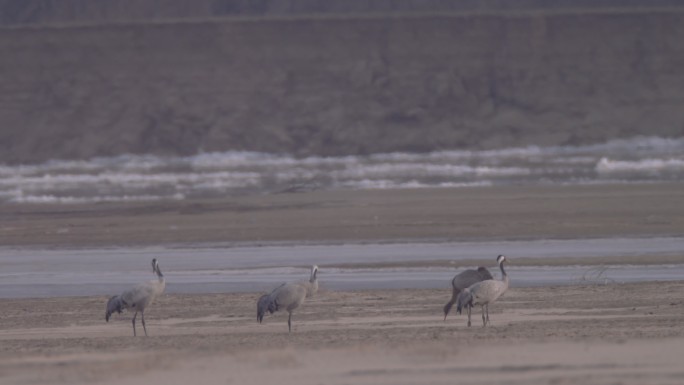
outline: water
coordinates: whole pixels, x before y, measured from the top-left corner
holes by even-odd
[[[0,166],[0,203],[82,203],[106,201],[134,201],[175,200],[222,197],[241,194],[270,193],[319,189],[366,189],[488,186],[514,184],[572,184],[684,181],[684,138],[668,139],[653,137],[638,137],[626,140],[616,140],[601,144],[585,146],[524,147],[485,151],[443,151],[421,154],[397,153],[325,158],[313,157],[300,159],[285,155],[245,152],[209,153],[186,157],[133,156],[129,155],[80,161],[53,161],[36,165]]]
[[[684,238],[646,238],[632,239],[559,240],[405,244],[258,246],[222,248],[167,248],[161,247],[79,250],[31,249],[0,248],[0,297],[9,298],[92,295],[112,295],[136,284],[153,278],[150,260],[157,256],[167,281],[167,292],[172,293],[214,293],[266,291],[283,282],[308,278],[310,264],[319,264],[321,287],[331,290],[421,288],[448,288],[449,281],[458,270],[447,267],[430,267],[427,262],[421,267],[420,262],[474,259],[492,262],[487,265],[496,271],[495,256],[503,252],[514,262],[519,257],[561,258],[648,255],[671,255],[684,251]],[[605,283],[656,280],[680,280],[684,275],[684,265],[628,266],[605,266],[606,270],[584,266],[552,266],[518,267],[513,264],[508,267],[513,286],[558,285],[582,282]],[[354,263],[413,262],[417,267],[363,268]]]

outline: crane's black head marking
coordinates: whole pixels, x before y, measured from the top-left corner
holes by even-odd
[[[163,277],[163,275],[160,269],[158,261],[155,257],[152,261],[153,273],[156,273],[159,277]]]

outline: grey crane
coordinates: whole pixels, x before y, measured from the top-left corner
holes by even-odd
[[[311,268],[310,280],[306,281],[287,283],[281,285],[268,294],[262,295],[257,302],[257,322],[262,323],[265,312],[273,313],[280,310],[285,310],[289,313],[288,318],[288,329],[291,333],[291,320],[293,311],[299,307],[304,302],[307,297],[310,297],[317,292],[318,288],[317,274],[318,270],[318,266],[314,265]]]
[[[138,285],[131,289],[125,291],[119,295],[114,296],[109,299],[107,303],[107,307],[105,319],[108,323],[111,314],[115,312],[120,313],[125,309],[135,312],[132,321],[134,337],[136,333],[135,323],[138,312],[141,313],[143,329],[147,337],[147,332],[144,317],[144,312],[147,306],[151,304],[158,295],[162,294],[165,288],[165,279],[159,267],[159,263],[155,257],[152,261],[153,272],[157,274],[157,279],[144,283]]]
[[[451,281],[452,289],[452,296],[450,300],[444,307],[444,320],[446,320],[447,316],[457,299],[460,292],[474,284],[481,281],[494,279],[489,271],[484,267],[478,267],[477,270],[471,269],[466,270],[456,275]]]
[[[457,302],[457,312],[460,314],[463,308],[467,306],[468,312],[468,326],[471,327],[471,310],[473,306],[482,306],[482,314],[483,326],[486,326],[489,321],[488,308],[489,304],[494,302],[502,295],[506,292],[509,286],[509,278],[503,267],[506,257],[503,255],[499,255],[496,259],[502,274],[502,280],[487,280],[476,283],[462,291],[458,297]]]

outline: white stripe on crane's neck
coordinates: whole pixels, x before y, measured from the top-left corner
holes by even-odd
[[[506,277],[507,275],[504,269],[503,265],[506,260],[506,258],[504,255],[500,255],[497,257],[497,261],[499,265],[500,269],[502,273],[502,277]]]
[[[316,279],[317,281],[317,275],[318,267],[317,265],[313,265],[311,270],[310,281],[311,282],[313,283]]]
[[[155,257],[152,262],[153,270],[156,274],[160,280],[164,277],[160,269],[158,261]]]

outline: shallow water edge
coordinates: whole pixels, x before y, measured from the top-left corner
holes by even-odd
[[[684,274],[684,238],[635,238],[479,242],[356,244],[183,248],[153,247],[93,249],[0,249],[0,298],[100,295],[116,293],[130,286],[153,278],[149,262],[153,257],[158,257],[167,280],[167,292],[172,293],[211,293],[265,291],[282,282],[306,278],[309,265],[316,264],[321,267],[319,278],[323,289],[342,290],[421,288],[448,288],[451,277],[464,268],[484,265],[499,274],[494,259],[499,254],[506,254],[512,263],[508,267],[513,287],[591,283],[602,284],[659,280],[679,280]]]

